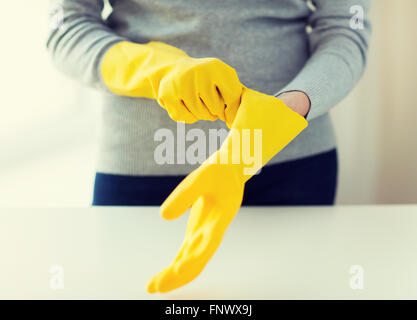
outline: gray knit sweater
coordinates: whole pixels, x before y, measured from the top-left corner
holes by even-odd
[[[168,114],[154,100],[113,95],[104,85],[100,71],[102,58],[108,48],[122,40],[144,43],[152,40],[159,41],[178,47],[194,57],[216,57],[235,68],[241,81],[245,86],[271,95],[290,90],[300,90],[306,92],[312,102],[308,118],[309,127],[269,162],[274,163],[296,159],[324,152],[334,148],[336,144],[328,111],[345,97],[354,87],[364,70],[370,30],[367,14],[370,5],[368,0],[149,0],[110,0],[113,11],[105,20],[103,13],[103,0],[57,0],[52,2],[56,28],[51,28],[46,45],[56,66],[66,74],[102,92],[102,112],[98,154],[97,171],[105,173],[136,175],[170,175],[187,174],[199,165],[183,159],[188,147],[195,142],[186,134],[197,127],[209,137],[209,129],[227,128],[222,122],[199,121],[183,128],[169,118]],[[161,145],[167,132],[172,132],[175,143],[175,163],[165,163],[156,159],[156,152]]]

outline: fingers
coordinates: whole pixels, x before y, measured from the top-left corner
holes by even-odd
[[[199,102],[200,100],[200,104],[204,109],[207,114],[207,119],[204,120],[216,121],[218,118],[218,116],[211,111],[209,107],[205,102],[199,93],[198,98]]]
[[[161,106],[168,111],[171,118],[175,121],[183,121],[187,123],[191,123],[195,122],[199,120],[203,120],[214,121],[218,119],[217,115],[212,114],[202,98],[198,96],[199,97],[187,97],[183,99],[179,99],[161,98],[158,101]],[[169,101],[168,103],[165,101]]]
[[[224,121],[224,108],[225,108],[223,99],[216,89],[216,85],[209,81],[205,81],[207,82],[200,83],[198,88],[197,88],[199,97],[210,114],[216,117],[216,121],[218,118]]]
[[[241,97],[243,89],[242,85],[239,84],[236,86],[225,81],[218,85],[214,85],[209,89],[201,90],[200,95],[206,106],[212,114],[216,116],[223,121],[231,125],[235,117],[241,101]]]
[[[225,105],[225,109],[224,112],[225,116],[225,121],[229,128],[230,128],[236,116],[236,114],[241,102],[241,98],[243,91],[242,85],[230,82],[225,81],[217,88],[222,97]]]
[[[217,120],[217,116],[211,113],[209,109],[205,104],[205,103],[198,93],[197,85],[194,73],[187,73],[180,77],[181,82],[178,82],[178,79],[174,79],[170,77],[165,78],[161,81],[158,94],[158,101],[161,106],[167,110],[173,120],[178,121],[184,121],[188,123],[197,121],[198,120],[208,120],[212,121]]]
[[[162,80],[159,86],[158,97],[158,101],[168,112],[171,118],[177,121],[183,121],[188,123],[192,123],[198,120],[206,120],[213,121],[220,119],[230,125],[233,121],[240,103],[240,99],[243,87],[239,80],[235,70],[218,59],[210,58],[204,59],[196,59],[200,61],[194,67],[197,69],[192,72],[188,69],[175,78],[174,76],[168,76]]]
[[[192,114],[182,100],[173,99],[170,97],[160,97],[162,98],[158,98],[158,102],[168,113],[170,117],[170,118],[177,122],[193,123],[199,120],[199,119]]]
[[[200,120],[206,120],[213,121],[217,120],[218,117],[210,112],[209,108],[206,105],[203,99],[198,95],[194,96],[194,95],[191,97],[187,97],[185,100],[189,110],[193,113],[194,116]]]

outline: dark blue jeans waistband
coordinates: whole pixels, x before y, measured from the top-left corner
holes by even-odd
[[[264,167],[259,174],[254,176],[246,183],[244,197],[242,205],[330,205],[334,204],[337,182],[338,161],[336,149],[331,151],[308,157]],[[93,205],[133,206],[138,205],[160,205],[179,183],[183,180],[186,176],[128,176],[100,173],[96,173],[94,191]]]

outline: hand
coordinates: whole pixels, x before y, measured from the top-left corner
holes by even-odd
[[[154,99],[165,109],[173,120],[191,123],[201,120],[208,120],[213,121],[220,119],[226,122],[230,128],[238,109],[243,88],[234,69],[217,58],[192,58],[178,48],[159,42],[150,42],[146,44],[139,44],[123,41],[110,48],[103,57],[102,66],[102,78],[107,87],[114,93],[134,97],[142,97]]]
[[[199,275],[218,247],[227,228],[235,216],[241,204],[244,187],[244,182],[236,167],[226,165],[204,164],[185,178],[166,200],[161,208],[161,216],[166,219],[174,219],[179,217],[190,207],[192,208],[189,217],[185,237],[181,249],[170,265],[149,281],[147,288],[149,293],[166,292],[185,285]]]
[[[176,121],[183,121],[187,123],[191,123],[201,120],[208,120],[213,121],[220,119],[225,122],[231,127],[239,105],[243,87],[240,83],[235,70],[220,60],[215,58],[201,58],[197,59],[188,57],[178,61],[166,75],[162,78],[157,95],[157,101],[169,114],[172,119]]]

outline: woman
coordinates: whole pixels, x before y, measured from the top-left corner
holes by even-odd
[[[103,91],[102,122],[93,205],[160,205],[176,186],[201,163],[185,161],[184,156],[175,157],[174,161],[157,161],[156,154],[161,143],[160,130],[173,133],[175,148],[165,151],[182,155],[193,141],[178,141],[196,128],[206,137],[210,137],[210,129],[223,130],[231,126],[241,107],[242,99],[249,88],[277,98],[293,111],[306,118],[309,126],[280,152],[274,156],[263,169],[246,183],[243,205],[328,205],[334,203],[337,174],[336,143],[328,111],[345,97],[355,85],[364,71],[370,28],[367,17],[369,0],[318,0],[314,1],[294,0],[199,0],[195,1],[173,0],[110,0],[113,10],[106,20],[102,19],[103,0],[62,0],[54,1],[55,6],[62,9],[63,25],[50,31],[47,46],[57,67],[74,78]],[[226,180],[215,177],[220,185]]]

